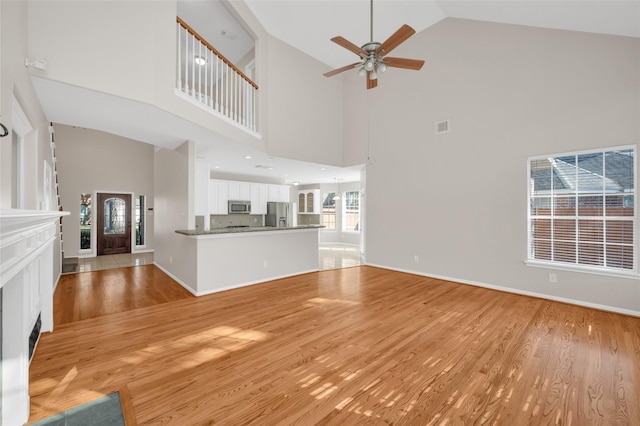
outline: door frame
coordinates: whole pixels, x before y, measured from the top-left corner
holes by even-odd
[[[93,225],[91,231],[91,247],[90,252],[86,250],[82,251],[79,251],[79,257],[97,257],[97,225],[98,215],[97,202],[99,193],[104,193],[124,195],[130,195],[131,200],[129,212],[131,219],[131,230],[130,234],[131,242],[130,254],[135,252],[135,228],[134,224],[135,210],[135,193],[131,191],[111,190],[96,190],[92,192],[92,201],[93,207],[91,213],[91,220]]]

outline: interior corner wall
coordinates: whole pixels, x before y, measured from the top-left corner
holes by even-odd
[[[369,264],[561,300],[640,315],[639,280],[556,270],[558,283],[549,283],[549,269],[527,267],[527,157],[640,143],[640,39],[564,31],[448,18],[412,37],[394,51],[394,56],[427,60],[421,72],[390,68],[382,78],[370,105],[371,159],[367,165],[367,214],[366,257]],[[436,135],[433,129],[436,121],[450,120],[450,132]]]
[[[54,123],[54,133],[60,194],[63,208],[71,214],[63,218],[63,227],[65,256],[70,257],[88,254],[80,253],[80,196],[85,192],[93,195],[97,192],[130,193],[134,195],[144,195],[148,209],[154,207],[154,146],[149,144],[95,130],[79,128]],[[152,211],[146,210],[146,223],[145,250],[154,250],[154,216]],[[96,225],[95,216],[98,210],[93,206],[93,224]],[[88,255],[96,256],[96,248],[92,246],[93,252]],[[133,243],[131,251],[136,251]]]
[[[327,78],[322,75],[331,68],[274,37],[268,37],[267,81],[268,89],[267,107],[264,112],[267,116],[267,150],[270,155],[343,167],[343,117],[342,84],[340,79]]]
[[[172,276],[191,289],[193,293],[197,292],[196,240],[174,232],[189,228],[189,206],[190,202],[189,187],[189,164],[195,161],[193,154],[193,142],[187,142],[175,150],[160,149],[155,152],[154,159],[154,168],[155,206],[154,210],[155,222],[155,242],[154,263]]]

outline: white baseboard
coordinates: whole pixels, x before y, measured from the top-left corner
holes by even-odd
[[[236,285],[229,286],[218,288],[213,289],[201,292],[197,292],[196,296],[202,296],[219,292],[230,290],[253,285],[266,283],[267,282],[276,280],[305,274],[319,271],[319,269],[311,269],[313,270],[302,271],[290,274],[278,276],[270,277],[263,279],[244,283],[240,283]]]
[[[212,289],[200,292],[193,289],[167,270],[155,262],[153,264],[157,267],[196,297],[234,289],[252,285],[265,283],[271,281],[290,277],[320,271],[317,269],[307,270],[285,275],[270,277],[254,281],[242,283],[235,285]]]
[[[188,291],[195,296],[198,296],[197,291],[192,288],[178,278],[156,262],[154,260],[153,264],[170,277],[183,287]]]
[[[610,312],[622,314],[636,317],[640,317],[640,311],[630,310],[612,306],[599,304],[578,300],[554,296],[546,294],[521,290],[479,282],[434,274],[430,274],[422,272],[402,269],[388,266],[371,263],[366,263],[367,266],[370,266],[432,278],[463,284],[511,293],[571,304],[595,309]]]

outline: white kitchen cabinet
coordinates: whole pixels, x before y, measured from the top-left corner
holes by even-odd
[[[268,185],[264,184],[254,183],[250,183],[251,197],[250,196],[251,203],[251,213],[261,215],[267,214],[267,203]]]
[[[205,216],[209,214],[209,183],[210,179],[209,174],[209,164],[207,161],[200,159],[196,159],[195,165],[194,182],[195,203],[194,210],[196,216]]]
[[[268,197],[267,201],[284,202],[290,202],[289,191],[290,186],[286,185],[274,185],[270,184],[268,187]]]
[[[311,189],[309,190],[304,190],[298,191],[298,213],[303,214],[320,214],[322,201],[320,191],[319,189]]]
[[[209,210],[210,214],[228,214],[229,188],[228,181],[214,180],[213,178],[209,183]]]
[[[228,200],[240,200],[245,201],[251,199],[251,184],[247,182],[228,181]]]

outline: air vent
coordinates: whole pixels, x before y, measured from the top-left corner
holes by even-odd
[[[435,125],[435,134],[439,134],[446,133],[450,131],[450,121],[448,120],[443,120],[445,121],[436,122]]]

